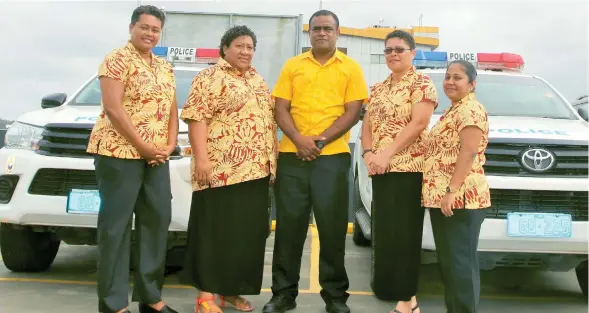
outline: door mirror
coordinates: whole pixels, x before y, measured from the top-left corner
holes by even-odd
[[[42,109],[58,107],[65,103],[67,96],[65,93],[54,93],[56,94],[51,94],[46,96],[42,98],[41,103],[41,105]]]
[[[579,107],[577,111],[578,111],[579,115],[585,120],[588,121],[588,111],[586,107]]]

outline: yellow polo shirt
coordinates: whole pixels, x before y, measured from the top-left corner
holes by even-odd
[[[341,116],[345,113],[344,104],[356,100],[364,101],[368,96],[368,89],[361,66],[353,59],[338,50],[331,59],[323,65],[316,61],[310,50],[288,60],[283,67],[272,94],[276,97],[291,101],[291,113],[296,129],[304,136],[318,136],[327,129]],[[345,134],[323,148],[321,155],[329,155],[341,153],[350,153],[349,145],[350,133]],[[279,152],[296,152],[297,148],[293,142],[285,135],[279,145]]]

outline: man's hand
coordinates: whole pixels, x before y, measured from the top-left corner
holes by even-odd
[[[320,140],[324,140],[327,138],[320,136],[304,136],[300,135],[295,138],[294,143],[297,148],[297,157],[305,161],[311,161],[321,154],[321,150],[316,146],[315,141]]]

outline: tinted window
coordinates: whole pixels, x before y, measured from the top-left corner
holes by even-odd
[[[546,83],[538,79],[530,77],[495,75],[479,75],[477,78],[477,84],[475,90],[478,99],[485,107],[490,116],[511,116],[534,117],[542,117],[562,119],[576,119],[572,112],[568,107]],[[435,112],[441,114],[450,105],[450,101],[445,95],[443,89],[444,73],[434,74],[428,73],[427,75],[431,77],[436,87],[440,103]]]
[[[100,84],[98,78],[94,78],[89,84],[88,83],[74,100],[72,104],[79,105],[101,105],[101,97]],[[195,71],[175,71],[176,84],[177,88],[177,103],[179,108],[183,107],[186,101],[193,78],[199,72]]]

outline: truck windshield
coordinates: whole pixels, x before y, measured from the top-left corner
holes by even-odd
[[[94,105],[98,106],[101,105],[101,96],[100,83],[98,78],[91,80],[75,98],[72,103],[74,105]],[[186,102],[192,81],[194,77],[199,71],[176,70],[175,75],[177,91],[177,100],[178,108],[182,108]]]
[[[486,109],[489,116],[503,116],[534,117],[560,119],[568,119],[575,120],[576,118],[563,100],[545,83],[537,78],[520,76],[496,75],[478,75],[475,91],[478,100]],[[450,102],[444,93],[443,88],[444,73],[426,73],[433,81],[437,89],[439,101],[439,105],[435,111],[436,114],[442,114],[446,108],[450,107]]]

